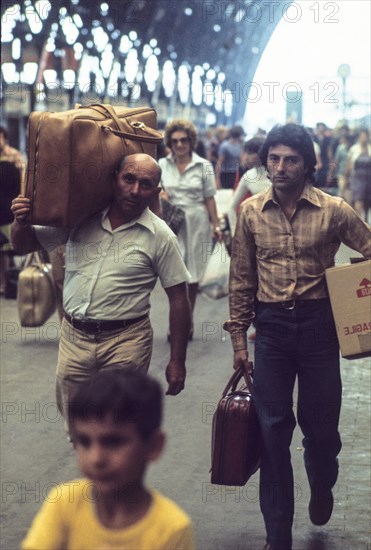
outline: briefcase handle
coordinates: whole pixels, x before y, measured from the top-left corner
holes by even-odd
[[[116,126],[116,130],[112,129],[110,126],[102,125],[102,129],[122,138],[126,138],[135,141],[139,141],[147,143],[158,144],[163,141],[163,135],[159,132],[151,128],[140,121],[127,121],[134,130],[138,129],[150,135],[144,136],[139,134],[123,132],[121,129],[120,120],[117,115],[114,108],[110,105],[96,104],[90,104],[88,107],[99,112],[108,118],[112,118]],[[84,106],[80,106],[79,108],[84,108]]]
[[[248,361],[248,375],[245,370],[242,366],[238,369],[234,370],[234,371],[223,392],[222,396],[225,397],[230,390],[234,392],[241,378],[243,377],[249,392],[252,393],[252,383],[253,363]]]

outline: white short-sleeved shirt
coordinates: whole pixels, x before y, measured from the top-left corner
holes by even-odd
[[[91,217],[74,229],[35,226],[36,235],[41,245],[49,251],[66,242],[66,269],[63,295],[64,309],[69,315],[79,318],[106,320],[131,319],[148,313],[150,308],[150,295],[159,277],[162,287],[166,288],[189,281],[190,276],[182,259],[176,238],[164,221],[159,218],[147,208],[139,218],[112,230],[108,217],[108,208]]]
[[[182,174],[179,171],[171,154],[159,160],[159,164],[162,170],[162,177],[161,184],[169,196],[170,202],[177,206],[186,208],[187,206],[204,205],[204,199],[212,197],[216,194],[215,177],[213,167],[210,162],[193,152],[189,163]]]

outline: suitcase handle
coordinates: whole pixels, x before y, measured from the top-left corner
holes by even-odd
[[[133,127],[134,131],[138,129],[150,135],[146,136],[142,136],[135,133],[131,134],[121,131],[120,121],[114,109],[111,105],[93,104],[88,106],[109,118],[112,118],[115,123],[117,129],[115,130],[108,126],[102,125],[103,130],[109,131],[118,137],[125,138],[132,140],[155,144],[159,144],[163,141],[163,137],[161,133],[147,126],[142,122],[138,121],[128,122]]]
[[[34,251],[26,255],[21,267],[22,270],[27,267],[33,265],[38,267],[44,270],[45,263],[48,263],[44,261],[43,262],[41,255],[39,251]]]
[[[225,397],[231,388],[233,393],[236,389],[237,385],[242,377],[243,377],[249,392],[252,393],[252,381],[253,363],[248,361],[249,370],[248,375],[245,370],[242,366],[234,371],[223,392],[222,396]]]
[[[112,128],[108,126],[102,125],[102,130],[109,131],[115,135],[122,138],[126,138],[134,141],[138,141],[147,143],[158,144],[163,141],[163,137],[160,133],[155,131],[151,128],[147,127],[144,123],[140,122],[134,122],[130,123],[133,128],[138,128],[149,133],[155,132],[155,136],[145,136],[133,133],[131,134],[117,130],[113,130]]]

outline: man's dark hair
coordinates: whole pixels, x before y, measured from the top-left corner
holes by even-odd
[[[259,154],[262,161],[263,166],[267,167],[267,160],[269,149],[278,145],[284,145],[290,147],[299,153],[303,157],[305,166],[307,170],[307,176],[310,181],[314,181],[314,177],[315,167],[317,162],[312,137],[305,127],[292,123],[284,125],[276,125],[268,134]]]
[[[242,137],[245,133],[243,128],[239,125],[234,125],[236,126],[232,126],[229,131],[229,137],[234,138],[234,139]]]
[[[161,426],[162,418],[162,390],[160,384],[141,369],[133,367],[105,369],[92,376],[87,382],[81,385],[69,404],[69,418],[72,434],[74,430],[74,424],[75,420],[94,421],[102,421],[108,416],[112,417],[114,422],[118,424],[129,422],[134,424],[142,437],[147,439]]]

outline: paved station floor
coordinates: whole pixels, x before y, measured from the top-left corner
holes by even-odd
[[[228,336],[221,327],[228,314],[228,301],[226,297],[215,300],[200,295],[196,306],[194,339],[189,345],[187,362],[188,372],[185,390],[177,397],[165,397],[165,427],[168,437],[167,447],[161,460],[149,468],[147,482],[177,501],[193,518],[198,550],[260,550],[265,542],[264,528],[258,500],[258,472],[251,478],[245,487],[224,487],[210,484],[210,451],[212,415],[222,391],[232,371],[232,351]],[[67,442],[62,423],[54,402],[54,377],[58,346],[59,324],[56,314],[39,329],[26,329],[19,326],[15,300],[1,299],[1,389],[2,393],[1,452],[1,548],[8,550],[19,548],[19,544],[46,494],[57,483],[73,479],[79,475],[71,445]],[[291,451],[296,483],[296,497],[293,533],[293,550],[370,550],[370,359],[342,360],[343,400],[341,427],[343,446],[340,456],[340,475],[334,491],[335,501],[333,516],[325,528],[311,525],[308,514],[309,489],[304,469],[300,429],[295,430]],[[158,285],[153,293],[151,318],[155,333],[154,349],[150,372],[165,385],[164,371],[169,354],[169,346],[166,340],[167,324],[167,297]]]

